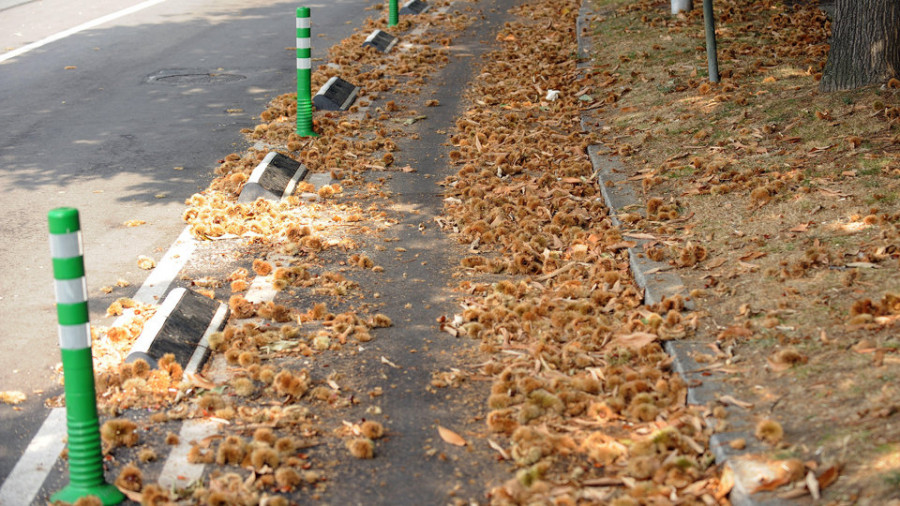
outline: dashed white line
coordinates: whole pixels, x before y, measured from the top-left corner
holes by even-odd
[[[191,236],[189,227],[185,227],[175,241],[132,298],[137,302],[147,304],[157,304],[163,295],[196,249],[198,242]]]
[[[170,452],[158,479],[158,483],[165,489],[178,488],[183,488],[201,477],[205,467],[203,464],[195,464],[189,463],[187,457],[192,446],[191,441],[198,442],[207,437],[217,434],[219,430],[219,423],[206,420],[187,420],[182,424],[179,436],[179,442]]]
[[[268,276],[259,276],[255,277],[246,293],[245,299],[253,303],[257,303],[273,301],[277,293],[273,285],[274,277],[270,275]]]
[[[0,488],[0,505],[6,505],[29,504],[42,485],[44,480],[56,461],[65,446],[64,440],[67,432],[66,419],[66,410],[62,408],[54,408],[50,413]]]

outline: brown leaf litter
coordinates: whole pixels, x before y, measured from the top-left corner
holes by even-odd
[[[760,434],[771,443],[767,455],[803,458],[807,468],[767,482],[766,488],[787,494],[820,496],[834,505],[893,499],[898,467],[875,465],[898,453],[894,425],[898,343],[895,337],[898,255],[898,209],[897,89],[888,85],[826,95],[817,89],[826,60],[831,23],[814,2],[737,2],[726,0],[715,5],[721,83],[708,83],[701,9],[671,17],[656,1],[602,2],[607,10],[593,25],[600,46],[593,53],[591,72],[597,87],[618,95],[617,100],[591,111],[595,133],[605,150],[620,154],[632,189],[649,204],[629,222],[630,232],[654,235],[660,241],[645,253],[676,268],[702,312],[696,338],[731,350],[727,363],[737,371],[725,374],[736,398],[749,402],[752,419],[776,422],[783,431],[763,430]],[[687,220],[676,222],[651,211],[661,203],[673,205]],[[706,257],[685,262],[687,245],[703,246]],[[857,347],[881,352],[855,353]]]

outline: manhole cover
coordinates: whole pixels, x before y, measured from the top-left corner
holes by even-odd
[[[149,76],[146,80],[150,83],[173,85],[213,85],[227,83],[245,79],[243,75],[225,72],[200,70],[196,69],[177,69],[160,71]]]

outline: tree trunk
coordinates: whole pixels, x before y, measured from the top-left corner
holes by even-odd
[[[822,91],[846,90],[883,82],[897,75],[900,70],[900,0],[836,0],[831,44],[828,59],[820,86]]]

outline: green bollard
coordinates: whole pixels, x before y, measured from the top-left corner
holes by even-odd
[[[95,391],[86,285],[85,280],[79,214],[75,208],[55,208],[48,213],[52,261],[55,283],[60,344],[64,374],[68,437],[70,484],[51,496],[51,500],[72,503],[85,496],[97,496],[105,506],[121,503],[125,497],[117,488],[105,481]]]
[[[398,0],[389,0],[389,10],[388,27],[395,27],[398,23]]]
[[[310,9],[306,7],[301,7],[296,9],[297,93],[297,124],[296,133],[301,136],[308,137],[315,137],[319,135],[313,130],[312,121],[311,76],[311,50],[310,37],[311,33],[310,16]]]

